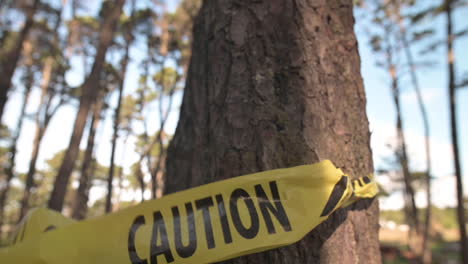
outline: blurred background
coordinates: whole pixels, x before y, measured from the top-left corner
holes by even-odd
[[[5,246],[15,226],[30,208],[51,206],[49,199],[63,190],[68,190],[60,207],[65,215],[78,219],[92,218],[161,196],[164,185],[164,172],[166,149],[176,128],[190,53],[192,37],[191,27],[202,0],[115,0],[111,1],[71,0],[0,0],[0,85],[1,91],[0,170],[0,244]],[[467,189],[468,161],[468,125],[463,114],[468,112],[468,57],[466,49],[468,45],[468,1],[428,0],[355,0],[355,28],[361,56],[361,69],[366,91],[376,178],[381,185],[380,204],[381,245],[385,263],[410,263],[421,245],[427,248],[433,263],[458,263],[461,237],[466,221],[467,196],[460,192],[461,188]],[[72,165],[64,155],[71,139],[76,141],[77,162]],[[76,114],[90,117],[82,122],[82,136],[76,137],[81,128],[74,126]],[[54,176],[65,173],[71,177],[65,187]],[[89,98],[97,98],[97,104],[89,104]]]

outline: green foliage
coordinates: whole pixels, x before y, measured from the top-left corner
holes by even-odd
[[[11,136],[11,132],[7,126],[3,124],[0,124],[0,139],[10,138]]]
[[[81,54],[89,54],[89,51],[86,50],[91,47],[95,47],[99,36],[99,22],[96,18],[89,16],[80,16],[73,18],[67,22],[68,33],[68,46],[69,52],[73,52]]]
[[[167,146],[170,136],[163,132],[160,136],[158,127],[153,131],[141,131],[140,125],[147,127],[152,118],[148,118],[148,113],[157,109],[159,114],[164,115],[170,112],[174,93],[181,90],[185,75],[185,70],[190,54],[192,23],[202,0],[181,0],[177,9],[172,13],[166,12],[166,1],[127,1],[125,11],[117,26],[119,32],[111,45],[111,51],[102,62],[104,69],[95,88],[104,87],[107,93],[104,106],[114,106],[115,96],[110,96],[123,80],[121,65],[122,47],[132,41],[129,64],[142,65],[138,73],[141,77],[136,90],[125,90],[126,94],[123,99],[118,128],[131,143],[136,133],[137,141],[135,147],[139,154],[148,153],[138,167],[132,166],[133,173],[123,177],[132,183],[130,188],[140,188],[137,175],[141,178],[148,177],[149,168]],[[40,127],[45,126],[45,120],[50,120],[60,106],[72,101],[74,107],[81,96],[81,84],[77,83],[72,87],[67,81],[76,77],[75,73],[83,70],[85,76],[90,72],[90,62],[95,54],[103,19],[115,1],[105,0],[97,16],[95,11],[88,8],[86,1],[76,1],[61,2],[40,1],[40,6],[34,17],[35,22],[24,45],[22,57],[18,64],[17,71],[20,77],[14,80],[14,86],[23,88],[30,81],[32,102],[41,102],[36,112],[29,110],[37,107],[27,106],[27,118],[37,120]],[[34,173],[34,184],[31,191],[31,206],[45,206],[64,156],[64,151],[52,154],[41,149],[38,163],[41,168]],[[19,29],[24,20],[20,19],[11,24],[3,23],[11,19],[3,16],[0,20],[0,59],[5,57],[3,52],[15,47]],[[14,222],[19,204],[12,200],[21,198],[24,186],[25,175],[15,171],[19,178],[15,181],[7,212]],[[66,204],[71,206],[81,169],[84,152],[80,151],[79,157],[75,162],[67,193]],[[92,185],[104,188],[109,168],[92,160],[93,176]],[[1,129],[0,167],[6,167],[9,161],[8,156],[9,136],[7,129]],[[1,13],[9,15],[24,11],[26,1],[10,1],[8,7],[2,8]],[[90,216],[102,214],[103,201],[97,201],[90,210]],[[41,167],[43,155],[50,157],[45,162],[45,166]],[[142,46],[145,54],[134,55]],[[161,147],[157,141],[159,135],[164,143]],[[44,82],[49,72],[50,68],[50,81]],[[3,171],[0,171],[0,180],[3,180]],[[135,9],[131,8],[132,3],[136,3]],[[123,169],[117,166],[116,171]],[[15,9],[12,13],[11,4]]]
[[[181,89],[181,87],[178,83],[181,77],[181,75],[174,68],[170,67],[165,67],[156,73],[153,77],[154,82],[160,87],[160,93],[161,91],[163,96],[167,96],[170,95],[176,91]],[[160,96],[162,95],[157,95]]]
[[[137,100],[134,96],[130,95],[128,95],[123,98],[122,103],[120,117],[120,129],[125,131],[129,135],[132,131],[132,121],[136,118],[137,114]]]

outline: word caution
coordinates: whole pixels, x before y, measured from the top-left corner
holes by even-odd
[[[379,190],[371,175],[359,178],[346,175],[341,169],[335,167],[331,161],[325,160],[318,163],[290,168],[273,170],[246,175],[208,184],[145,202],[101,217],[80,221],[73,221],[56,212],[44,208],[31,211],[17,227],[15,243],[8,247],[0,248],[0,263],[33,264],[197,264],[214,263],[291,244],[300,240],[339,208],[345,207],[361,199],[374,197]]]
[[[255,199],[244,189],[238,188],[233,191],[228,198],[228,204],[222,194],[218,194],[193,201],[187,202],[182,206],[175,206],[171,208],[171,218],[173,229],[172,235],[168,235],[168,230],[165,218],[161,211],[155,211],[151,220],[153,224],[150,245],[150,264],[158,264],[158,256],[163,255],[168,263],[174,262],[174,252],[183,258],[188,258],[195,254],[198,246],[203,241],[208,249],[214,249],[217,243],[233,244],[232,229],[245,239],[253,239],[258,235],[260,228],[265,228],[270,235],[278,232],[273,222],[273,218],[279,222],[283,231],[290,232],[292,228],[279,194],[277,182],[272,180],[269,185],[272,196],[268,197],[261,184],[254,185]],[[128,242],[129,257],[133,264],[145,264],[149,261],[139,257],[135,247],[135,236],[138,228],[148,222],[143,215],[139,215],[135,219],[130,229]],[[213,221],[219,221],[224,241],[216,241],[213,230]],[[195,211],[199,211],[203,218],[203,228],[196,225],[195,216]],[[242,219],[239,208],[242,203],[248,211],[248,219]],[[182,225],[186,225],[188,232],[185,236],[182,232]],[[182,217],[179,212],[184,208],[186,215]],[[170,247],[170,239],[174,242],[175,248]],[[229,209],[230,217],[227,215]],[[183,243],[184,239],[187,243]]]

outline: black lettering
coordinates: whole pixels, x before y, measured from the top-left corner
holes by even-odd
[[[369,177],[365,176],[364,175],[363,180],[365,184],[369,184],[371,181]]]
[[[141,259],[138,255],[136,250],[135,241],[136,232],[140,226],[145,224],[145,219],[143,215],[140,215],[135,218],[130,228],[128,239],[128,250],[130,261],[134,264],[148,264],[147,260],[145,259]]]
[[[249,194],[245,190],[238,188],[232,192],[230,199],[230,209],[231,215],[234,225],[241,236],[248,239],[252,239],[258,234],[259,230],[259,218],[254,204]],[[245,227],[242,222],[239,212],[238,205],[238,200],[241,200],[245,202],[251,219],[251,224],[250,228]]]
[[[333,210],[341,199],[347,187],[348,180],[348,176],[342,176],[340,180],[338,182],[334,187],[331,194],[329,199],[326,204],[320,216],[322,217],[325,216],[329,215]]]
[[[227,244],[232,243],[232,237],[230,229],[229,222],[227,217],[227,213],[225,207],[224,200],[221,194],[219,194],[215,196],[218,209],[218,211],[221,223],[223,234],[225,243]]]
[[[165,224],[164,219],[160,211],[158,211],[153,214],[154,221],[153,224],[153,230],[151,240],[150,256],[151,264],[157,264],[157,257],[160,255],[164,255],[168,264],[174,261],[173,255],[171,251],[167,234],[167,229]],[[158,244],[158,237],[160,237],[160,244]]]
[[[49,232],[47,231],[55,230],[57,227],[54,225],[51,225],[47,226],[44,230],[44,232]]]
[[[196,227],[195,222],[195,217],[194,217],[192,204],[189,202],[185,204],[187,216],[188,240],[188,245],[184,246],[182,239],[181,221],[179,211],[178,206],[172,207],[172,212],[174,219],[174,226],[175,242],[176,250],[179,256],[183,258],[187,258],[193,255],[197,247]]]
[[[204,221],[204,226],[208,249],[214,248],[215,246],[215,242],[214,238],[212,225],[210,211],[208,209],[214,205],[212,197],[207,197],[202,199],[195,201],[196,206],[198,210],[202,210]]]
[[[258,198],[259,206],[266,224],[269,235],[276,233],[275,227],[271,218],[271,214],[273,214],[279,222],[285,231],[291,231],[291,227],[290,222],[281,201],[276,181],[271,181],[269,184],[271,190],[273,203],[269,200],[264,190],[260,184],[255,186],[256,195]]]

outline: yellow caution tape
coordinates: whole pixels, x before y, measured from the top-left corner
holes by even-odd
[[[323,161],[317,164],[268,171],[234,178],[209,184],[166,196],[157,200],[147,201],[139,205],[102,217],[79,222],[74,222],[45,209],[35,210],[21,226],[13,246],[0,250],[0,263],[36,264],[98,264],[131,264],[150,264],[173,263],[196,264],[211,263],[287,245],[298,241],[319,224],[338,208],[346,206],[358,199],[374,197],[378,191],[377,186],[371,177],[365,177],[352,181],[329,161]]]
[[[46,232],[69,225],[69,224],[76,223],[76,221],[68,218],[57,212],[43,208],[36,208],[30,211],[22,220],[18,226],[12,243],[15,244],[26,241],[41,235]]]

